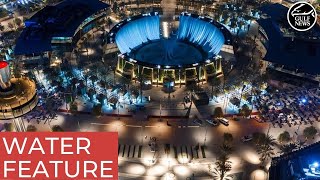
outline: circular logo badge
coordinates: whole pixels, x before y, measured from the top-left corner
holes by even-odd
[[[317,18],[317,14],[315,8],[310,4],[306,2],[297,2],[291,6],[287,14],[287,19],[289,23],[292,28],[298,31],[306,31],[310,29],[315,25]]]

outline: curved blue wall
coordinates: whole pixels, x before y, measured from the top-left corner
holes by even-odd
[[[155,15],[157,16],[148,16],[137,19],[130,22],[129,22],[125,25],[118,31],[116,35],[115,40],[119,49],[122,54],[129,53],[134,48],[142,44],[147,42],[149,40],[155,40],[160,39],[160,20],[159,16]]]
[[[179,27],[178,34],[177,38],[181,40],[186,40],[190,42],[191,43],[196,44],[202,47],[204,51],[208,52],[208,57],[211,57],[218,54],[220,51],[222,47],[225,42],[225,39],[223,33],[216,27],[212,24],[203,20],[189,16],[185,16],[181,15],[180,18],[180,22]]]

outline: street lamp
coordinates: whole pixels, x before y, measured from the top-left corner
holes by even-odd
[[[157,86],[158,88],[159,80],[160,74],[159,76],[160,70],[160,66],[158,64],[157,69],[158,69],[157,78]]]
[[[229,98],[228,94],[225,92],[225,94],[223,106],[225,110],[225,114],[227,111],[227,109]]]
[[[240,97],[239,101],[240,99],[239,105],[239,109],[241,105],[241,103],[243,92],[246,87],[246,85],[243,85],[242,89],[241,90]]]
[[[207,136],[207,132],[208,126],[206,124],[205,128],[205,132],[204,145],[205,147],[206,142],[207,138],[206,140]]]
[[[159,104],[160,108],[159,106],[160,113],[159,111],[160,115],[160,119],[158,120],[162,121],[162,110],[161,97],[160,100],[160,106]]]
[[[118,121],[120,118],[120,106],[121,108],[120,101],[120,97],[118,93],[117,97],[118,95],[118,100],[117,105],[118,105],[117,109]]]

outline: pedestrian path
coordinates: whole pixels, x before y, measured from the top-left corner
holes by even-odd
[[[133,145],[119,144],[118,147],[118,157],[127,158],[141,158],[142,150],[142,145]]]
[[[195,159],[202,159],[207,158],[206,153],[206,148],[205,146],[195,145],[179,145],[166,144],[159,146],[159,149],[155,152],[152,153],[160,153],[164,152],[165,157],[166,156],[173,157],[173,158],[178,160],[187,161]],[[130,145],[128,144],[119,144],[118,147],[118,157],[121,158],[125,158],[129,159],[136,158],[141,158],[145,157],[142,155],[148,154],[150,151],[150,147],[144,146],[137,144]]]
[[[174,155],[172,156],[176,159],[184,159],[188,160],[197,159],[201,159],[206,158],[206,148],[203,146],[195,145],[197,146],[189,145],[175,145],[169,146],[169,144],[168,143],[165,147],[169,149],[169,154]]]

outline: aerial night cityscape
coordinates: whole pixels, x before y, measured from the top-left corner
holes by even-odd
[[[118,132],[118,179],[159,180],[320,180],[320,0],[120,0],[0,0],[0,132]]]

